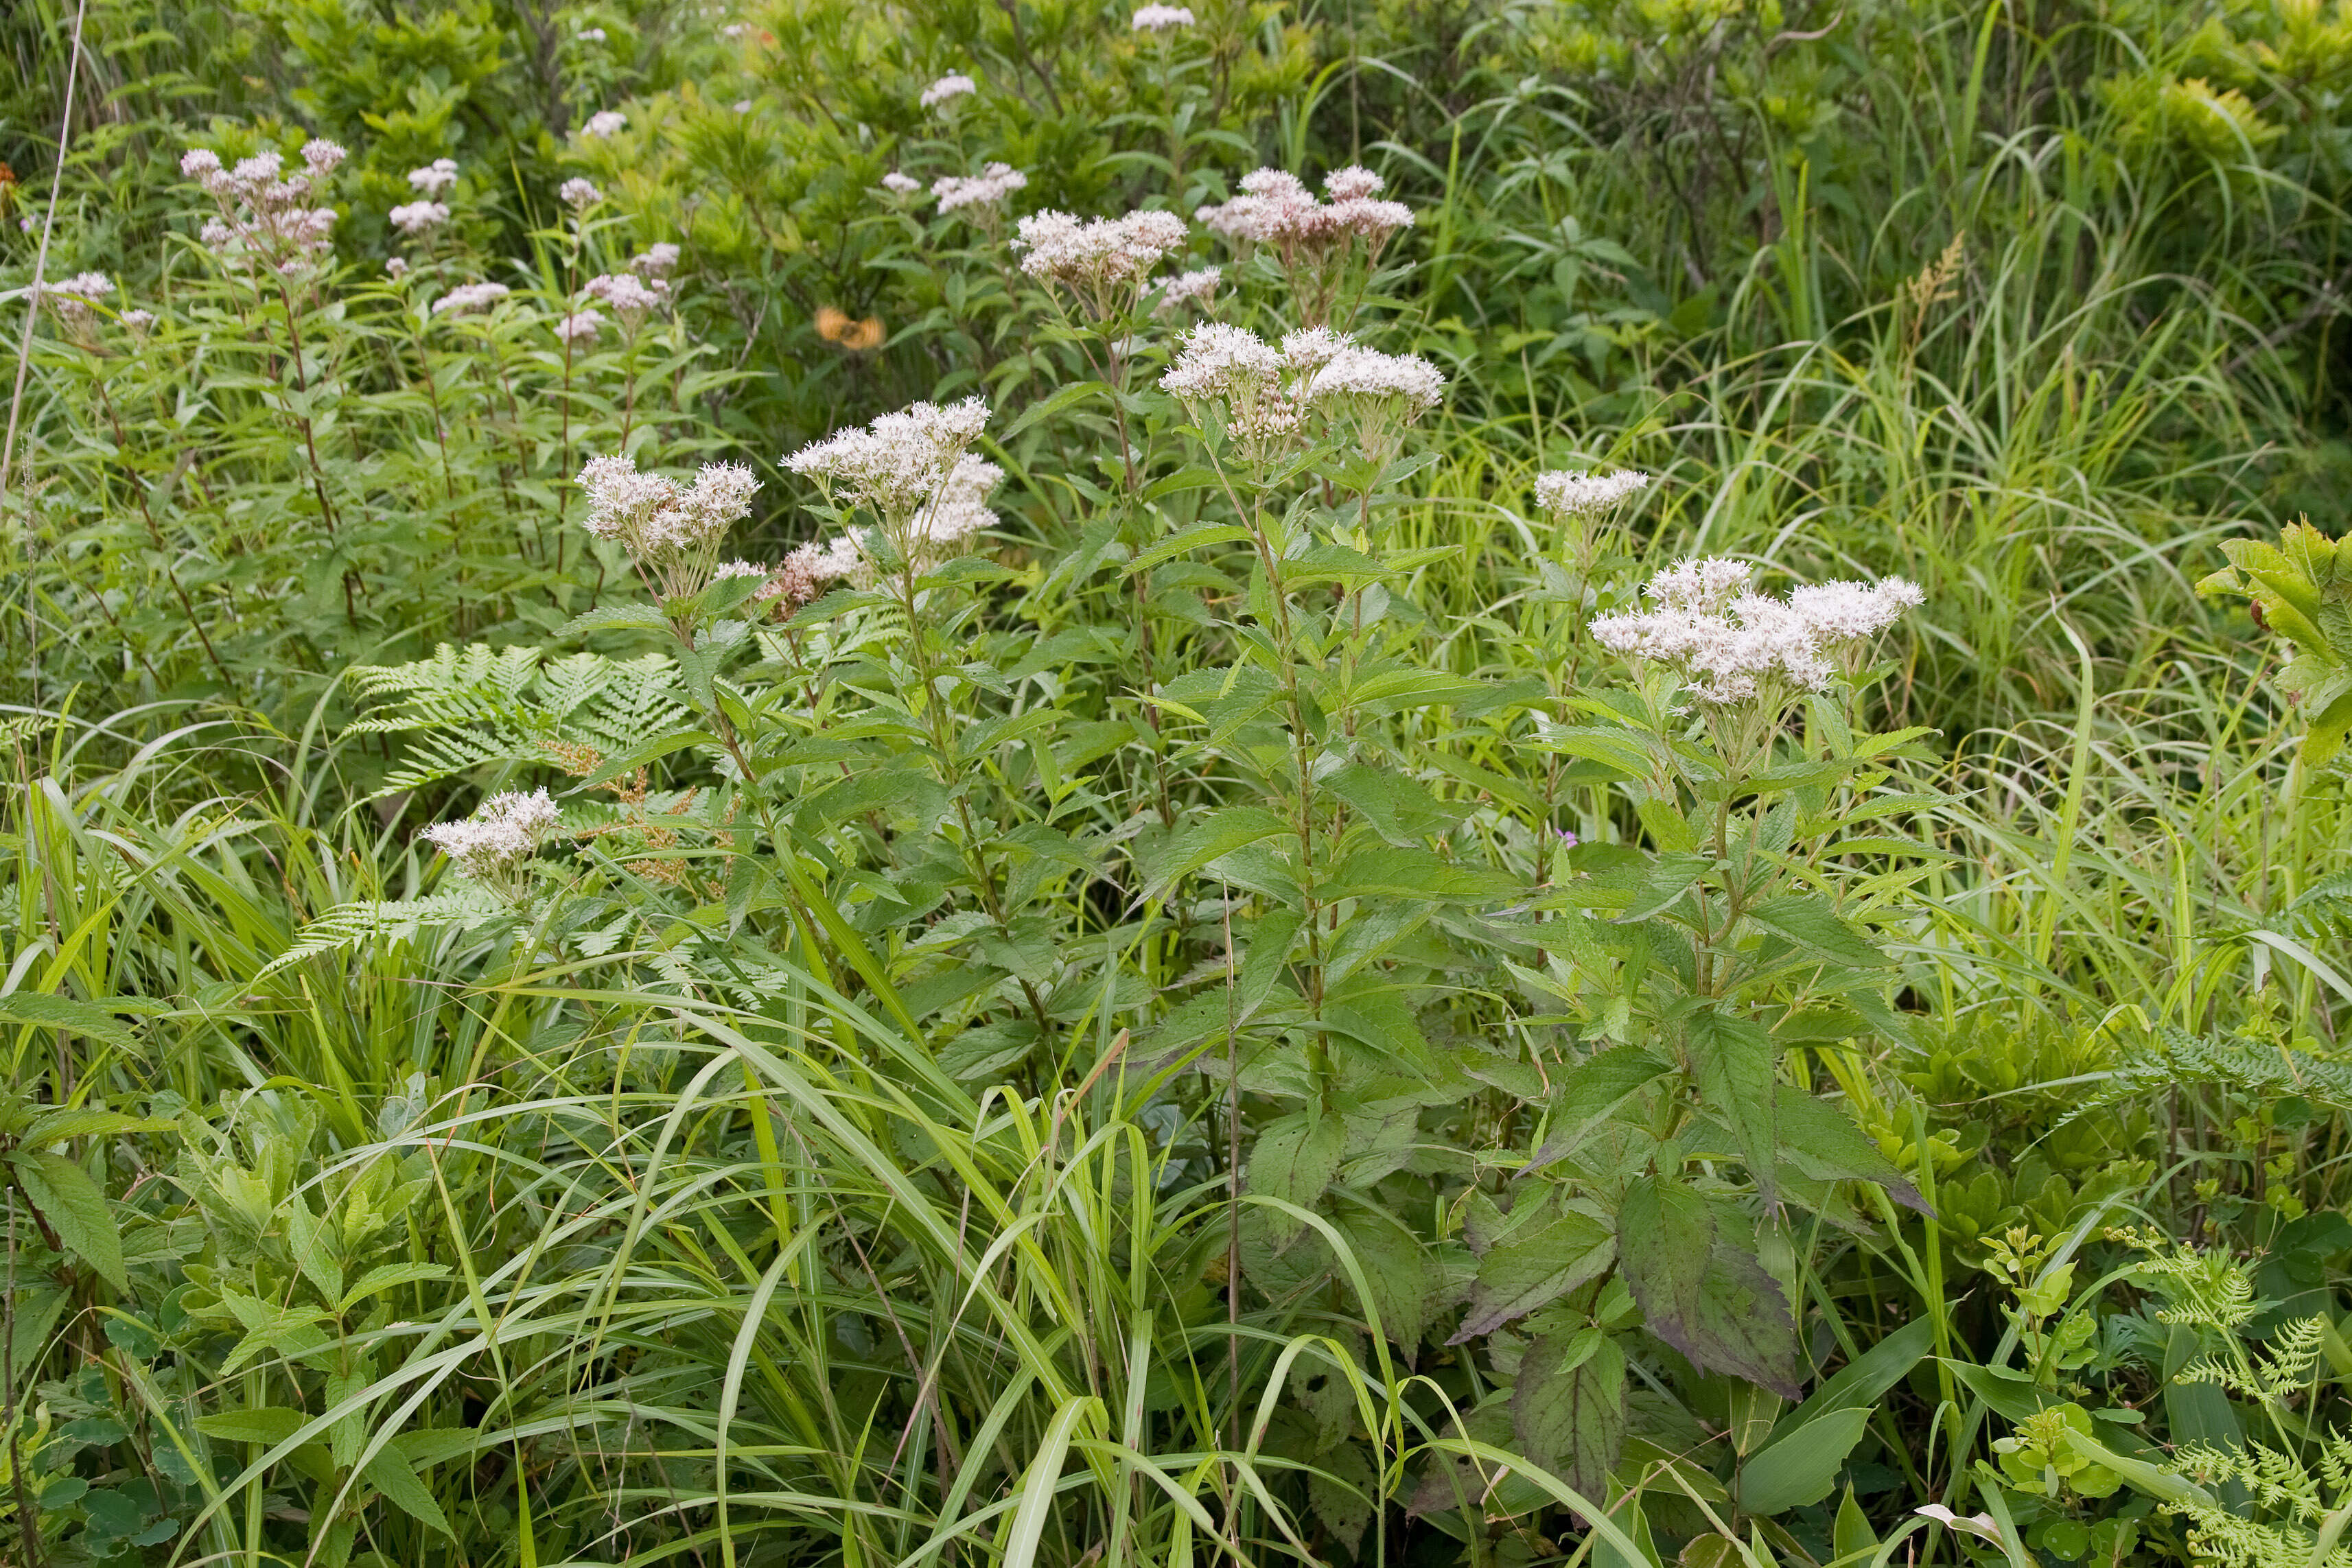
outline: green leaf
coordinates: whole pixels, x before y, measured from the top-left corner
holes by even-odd
[[[1862,1180],[1880,1185],[1899,1201],[1923,1214],[1931,1212],[1917,1190],[1877,1148],[1842,1107],[1816,1098],[1797,1088],[1783,1085],[1776,1091],[1777,1136],[1780,1154],[1806,1176],[1815,1180]]]
[[[1760,1025],[1706,1008],[1694,1014],[1687,1023],[1686,1042],[1702,1103],[1723,1117],[1733,1132],[1763,1204],[1769,1209],[1777,1205],[1775,1103],[1779,1045]]]
[[[1580,1062],[1562,1078],[1549,1110],[1546,1136],[1521,1173],[1530,1175],[1570,1155],[1598,1126],[1613,1115],[1628,1099],[1670,1071],[1668,1064],[1637,1046],[1612,1047]]]
[[[1711,868],[1712,861],[1697,854],[1672,852],[1657,854],[1634,891],[1627,909],[1616,918],[1622,925],[1651,917],[1674,905]]]
[[[630,629],[668,631],[671,624],[662,612],[650,604],[617,601],[601,606],[573,617],[557,631],[556,637],[568,639],[589,632]]]
[[[1779,1286],[1755,1258],[1717,1239],[1715,1218],[1703,1196],[1678,1181],[1653,1176],[1632,1185],[1618,1215],[1619,1249],[1624,1278],[1652,1332],[1703,1370],[1732,1373],[1793,1401],[1802,1396],[1794,1381],[1795,1326]]]
[[[1198,523],[1181,529],[1137,554],[1127,569],[1131,573],[1142,572],[1193,549],[1244,541],[1252,537],[1248,529],[1237,525],[1220,523]]]
[[[83,1110],[54,1110],[33,1119],[18,1139],[24,1146],[39,1148],[87,1136],[111,1136],[132,1133],[167,1130],[175,1124],[169,1118],[143,1118],[117,1113]]]
[[[1811,894],[1784,894],[1767,900],[1748,911],[1748,917],[1759,925],[1806,950],[1838,964],[1858,967],[1879,967],[1891,961],[1870,939],[1838,915],[1823,898]]]
[[[1204,821],[1185,826],[1160,857],[1145,892],[1146,898],[1159,897],[1185,877],[1226,854],[1264,839],[1291,831],[1291,824],[1265,808],[1244,806],[1217,810]]]
[[[1871,1406],[1854,1406],[1822,1413],[1782,1437],[1777,1437],[1747,1460],[1737,1479],[1734,1494],[1743,1511],[1768,1516],[1822,1500],[1832,1490],[1837,1474],[1865,1430]]]
[[[1866,1554],[1874,1552],[1879,1543],[1878,1537],[1860,1506],[1853,1489],[1849,1485],[1844,1493],[1833,1524],[1833,1552],[1838,1560],[1858,1561]]]
[[[224,1441],[275,1446],[288,1441],[310,1417],[300,1410],[283,1407],[260,1407],[221,1412],[198,1417],[196,1426],[205,1436]]]
[[[137,1051],[140,1040],[131,1027],[114,1015],[119,1012],[152,1013],[162,1010],[160,1004],[119,997],[97,1003],[42,993],[18,991],[0,994],[0,1024],[61,1029],[125,1051]]]
[[[1525,1351],[1512,1392],[1511,1406],[1514,1431],[1530,1458],[1559,1475],[1570,1487],[1589,1497],[1607,1496],[1611,1471],[1621,1456],[1627,1430],[1624,1354],[1616,1343],[1595,1329],[1586,1328],[1568,1333],[1539,1335]]]
[[[1823,1383],[1806,1400],[1777,1423],[1770,1441],[1831,1410],[1856,1405],[1873,1405],[1908,1373],[1927,1353],[1934,1343],[1934,1321],[1923,1315],[1891,1333]]]
[[[362,1470],[365,1479],[390,1502],[442,1534],[455,1540],[455,1532],[406,1457],[395,1447],[388,1446],[379,1450]]]
[[[1506,897],[1520,890],[1520,883],[1505,872],[1451,861],[1423,848],[1381,847],[1351,852],[1334,872],[1330,883],[1318,891],[1328,902],[1350,897],[1465,900],[1472,901]]]
[[[1617,1238],[1604,1224],[1583,1213],[1570,1209],[1528,1233],[1508,1235],[1486,1250],[1473,1285],[1469,1311],[1451,1343],[1460,1344],[1539,1308],[1601,1274],[1617,1258]]]
[[[1328,777],[1323,788],[1358,810],[1382,838],[1400,847],[1417,845],[1452,828],[1463,814],[1449,808],[1418,782],[1395,772],[1354,762]]]
[[[20,1148],[7,1156],[9,1167],[24,1195],[68,1249],[87,1263],[119,1291],[127,1291],[128,1286],[117,1223],[103,1192],[79,1166],[58,1155]]]
[[[1027,407],[1001,435],[995,438],[1000,444],[1011,441],[1025,430],[1098,393],[1108,396],[1115,395],[1112,388],[1103,381],[1091,379],[1075,382],[1063,387],[1049,398]]]
[[[1252,1195],[1277,1197],[1301,1208],[1310,1208],[1336,1176],[1344,1151],[1344,1124],[1340,1119],[1312,1110],[1287,1115],[1266,1124],[1255,1142],[1246,1166],[1246,1186]],[[1298,1222],[1276,1209],[1265,1211],[1278,1241],[1286,1241],[1298,1228]]]

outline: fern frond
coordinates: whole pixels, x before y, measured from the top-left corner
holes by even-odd
[[[2061,1126],[2106,1112],[2130,1100],[2181,1087],[2220,1086],[2258,1099],[2298,1095],[2340,1109],[2352,1109],[2352,1063],[2284,1045],[2233,1037],[2197,1036],[2168,1025],[2158,1030],[2154,1050],[2137,1060],[2117,1065],[2105,1084],[2089,1092],[2056,1124]]]
[[[585,652],[547,660],[535,649],[443,646],[425,660],[353,672],[356,689],[382,706],[350,726],[350,733],[409,735],[411,747],[381,788],[387,794],[437,783],[485,766],[544,764],[559,747],[587,748],[604,756],[627,756],[692,724],[674,662],[656,653],[621,661]]]
[[[350,951],[373,940],[409,940],[428,927],[472,924],[493,917],[510,916],[511,911],[484,890],[469,885],[418,900],[362,903],[339,906],[300,928],[291,946],[257,973],[256,981],[268,978],[305,959],[327,954]]]

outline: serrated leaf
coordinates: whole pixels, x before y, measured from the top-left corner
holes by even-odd
[[[25,1197],[70,1252],[91,1267],[120,1292],[129,1288],[117,1223],[104,1193],[79,1166],[63,1156],[42,1151],[20,1148],[6,1155],[8,1166]]]
[[[131,1026],[114,1015],[118,1010],[150,1013],[160,1010],[158,1005],[131,998],[110,998],[101,1004],[43,993],[16,991],[0,994],[0,1024],[61,1029],[131,1052],[139,1050],[138,1035]]]
[[[1513,1430],[1528,1457],[1587,1498],[1607,1497],[1611,1473],[1622,1452],[1627,1430],[1624,1355],[1614,1341],[1588,1327],[1572,1333],[1539,1335],[1524,1353],[1511,1396]]]
[[[1792,1087],[1781,1086],[1776,1094],[1779,1151],[1809,1177],[1817,1180],[1860,1180],[1876,1183],[1906,1206],[1923,1214],[1931,1212],[1922,1197],[1843,1109]]]
[[[1237,525],[1220,523],[1198,523],[1181,529],[1138,553],[1127,567],[1130,573],[1141,573],[1191,550],[1247,540],[1252,537],[1249,530]]]
[[[1624,1278],[1651,1331],[1702,1370],[1732,1373],[1793,1401],[1802,1396],[1794,1381],[1795,1326],[1779,1286],[1756,1259],[1717,1239],[1716,1221],[1705,1197],[1679,1181],[1654,1176],[1632,1184],[1617,1218],[1620,1254]]]
[[[1670,1071],[1669,1065],[1638,1046],[1612,1047],[1579,1063],[1561,1078],[1549,1110],[1546,1136],[1521,1173],[1528,1176],[1572,1154],[1600,1124],[1609,1119],[1626,1100]]]
[[[1313,1110],[1285,1116],[1266,1124],[1253,1146],[1245,1171],[1246,1190],[1254,1195],[1276,1197],[1302,1208],[1311,1208],[1336,1176],[1344,1153],[1344,1125],[1340,1119]],[[1286,1240],[1298,1229],[1298,1222],[1277,1210],[1268,1210],[1267,1220],[1278,1241]]]
[[[1732,1130],[1764,1207],[1770,1210],[1777,1203],[1775,1092],[1780,1046],[1759,1024],[1705,1007],[1687,1020],[1685,1042],[1702,1103],[1722,1117]]]
[[[1265,808],[1243,806],[1216,810],[1204,821],[1187,825],[1159,859],[1154,873],[1144,893],[1147,899],[1162,895],[1182,879],[1216,860],[1247,845],[1291,831],[1290,823]]]
[[[429,1527],[454,1540],[455,1532],[406,1457],[394,1447],[387,1446],[379,1451],[362,1469],[364,1477],[384,1499]]]
[[[1570,1209],[1530,1232],[1498,1240],[1482,1256],[1472,1289],[1469,1311],[1451,1343],[1460,1344],[1546,1305],[1604,1272],[1616,1259],[1617,1239],[1606,1225],[1583,1213]]]
[[[1649,918],[1674,905],[1713,865],[1708,858],[1694,853],[1668,852],[1656,855],[1636,885],[1625,911],[1616,917],[1618,924],[1628,924]]]
[[[1765,929],[1832,962],[1856,967],[1875,967],[1886,966],[1890,960],[1868,937],[1837,914],[1822,897],[1810,894],[1783,894],[1767,900],[1748,911],[1748,917]]]

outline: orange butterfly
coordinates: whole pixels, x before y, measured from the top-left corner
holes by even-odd
[[[819,308],[814,317],[814,324],[819,336],[827,341],[854,352],[870,351],[879,347],[885,337],[883,323],[875,316],[856,320],[835,307],[826,306]]]

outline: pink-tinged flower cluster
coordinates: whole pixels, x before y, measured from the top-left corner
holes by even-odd
[[[971,76],[961,73],[951,73],[936,79],[922,91],[919,98],[920,107],[927,110],[936,109],[963,97],[974,95],[977,91],[977,84]]]
[[[153,313],[146,309],[134,308],[121,312],[118,318],[121,325],[135,335],[143,338],[155,326],[157,319]]]
[[[558,340],[568,344],[593,342],[601,338],[605,319],[600,311],[589,306],[564,317],[554,325],[553,331]]]
[[[664,278],[677,267],[682,254],[680,246],[673,242],[657,242],[632,257],[628,264],[629,270],[649,279]]]
[[[302,148],[303,170],[289,172],[282,156],[273,151],[248,157],[227,168],[210,149],[190,149],[181,159],[182,173],[199,183],[219,204],[219,216],[205,224],[200,235],[204,244],[225,261],[259,266],[284,276],[299,275],[331,253],[331,233],[339,215],[332,207],[311,204],[315,193],[347,156],[341,145],[315,137]]]
[[[1139,8],[1132,14],[1131,27],[1136,32],[1159,33],[1195,26],[1196,16],[1189,7],[1170,5],[1162,4],[1149,4]]]
[[[114,292],[114,284],[104,274],[87,271],[58,281],[37,284],[36,296],[76,341],[89,342],[95,321],[95,306]]]
[[[437,201],[419,201],[393,207],[388,214],[388,222],[404,235],[414,238],[428,235],[449,221],[452,213],[446,205]]]
[[[593,183],[583,177],[574,177],[562,183],[558,189],[559,199],[576,212],[583,212],[603,200],[602,193]]]
[[[894,196],[904,197],[910,196],[921,191],[922,187],[920,182],[897,170],[885,173],[880,182],[881,186]]]
[[[429,308],[435,316],[478,313],[490,308],[509,296],[510,290],[508,286],[493,282],[478,282],[453,288],[436,298]]]
[[[1207,229],[1240,247],[1261,247],[1272,252],[1292,283],[1302,312],[1309,320],[1321,320],[1336,300],[1345,271],[1352,263],[1373,264],[1392,235],[1414,223],[1412,211],[1398,202],[1378,199],[1384,183],[1380,175],[1352,165],[1330,174],[1324,183],[1328,201],[1318,201],[1301,181],[1285,171],[1264,167],[1243,178],[1240,193],[1225,203],[1202,206],[1194,215]]]
[[[967,208],[992,208],[1005,200],[1012,193],[1027,186],[1026,174],[1002,162],[990,162],[976,176],[945,176],[934,182],[930,189],[941,215]]]
[[[1198,423],[1219,420],[1237,441],[1260,458],[1298,430],[1308,413],[1352,421],[1357,442],[1367,453],[1386,461],[1406,426],[1440,402],[1446,380],[1434,365],[1417,356],[1389,355],[1363,347],[1349,336],[1318,325],[1287,333],[1277,349],[1243,328],[1212,321],[1200,323],[1185,334],[1174,363],[1160,378],[1160,388],[1182,401]]]
[[[1169,278],[1160,286],[1157,307],[1162,313],[1171,313],[1186,306],[1198,306],[1204,308],[1214,297],[1223,278],[1222,268],[1213,266],[1187,271]]]
[[[1596,472],[1558,471],[1538,474],[1535,485],[1538,507],[1559,517],[1580,517],[1604,514],[1653,484],[1652,476],[1637,470],[1621,470],[1604,474]]]
[[[634,332],[647,315],[664,304],[668,293],[668,283],[659,278],[643,279],[633,273],[601,275],[587,281],[582,293],[611,308],[621,319],[625,330]]]
[[[1851,664],[1867,651],[1869,642],[1925,598],[1917,585],[1899,578],[1871,583],[1841,581],[1798,588],[1780,599],[1752,591],[1752,568],[1744,562],[1711,558],[1679,562],[1647,584],[1652,608],[1599,618],[1592,624],[1593,634],[1604,646],[1635,660],[1672,666],[1695,702],[1712,708],[1754,705],[1775,711],[1797,692],[1827,688],[1842,662]]]
[[[1107,318],[1133,304],[1150,273],[1164,257],[1183,248],[1190,235],[1187,225],[1175,214],[1155,211],[1134,212],[1117,218],[1087,220],[1052,210],[1021,218],[1013,246],[1022,254],[1022,271],[1078,298],[1096,319]]]
[[[469,818],[427,827],[420,836],[447,855],[461,873],[475,880],[495,885],[512,895],[521,890],[516,879],[558,826],[559,812],[544,788],[528,793],[509,792],[492,796]]]
[[[458,166],[455,161],[446,157],[435,160],[431,164],[411,170],[406,176],[408,183],[424,200],[437,202],[453,189],[458,178]]]

